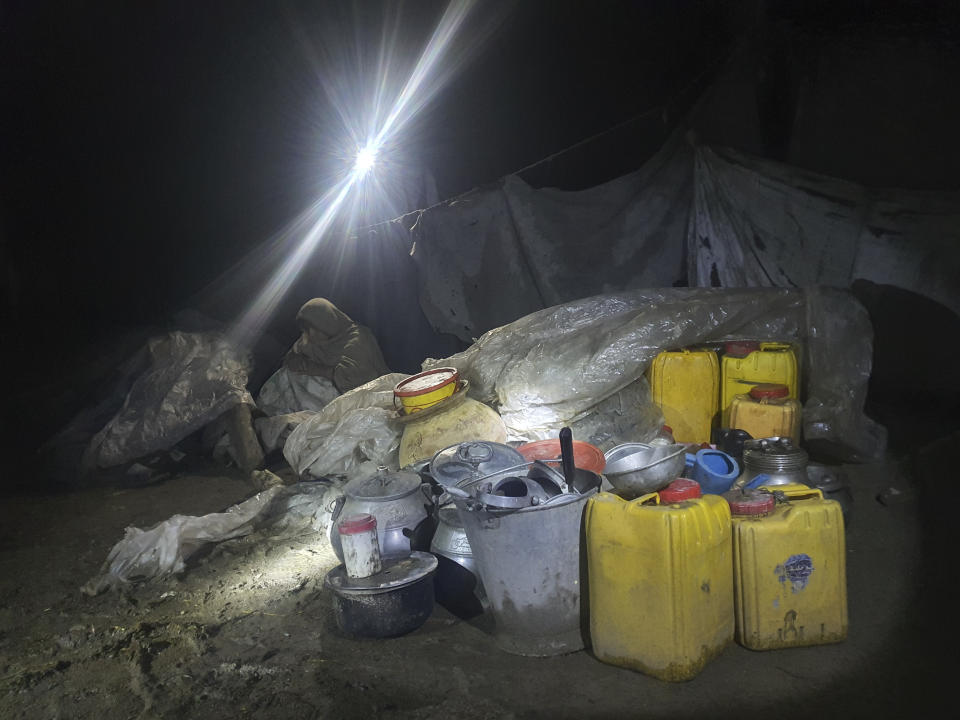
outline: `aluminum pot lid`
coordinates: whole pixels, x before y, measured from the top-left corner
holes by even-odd
[[[382,466],[376,474],[369,477],[354,479],[344,487],[344,494],[354,499],[384,501],[402,498],[416,491],[422,483],[420,476],[416,473],[406,471],[390,472]]]
[[[767,438],[753,439],[744,441],[743,445],[744,453],[748,452],[757,454],[768,455],[796,455],[801,454],[806,455],[806,451],[794,445],[789,437],[771,437]]]
[[[450,446],[437,452],[430,462],[430,473],[435,480],[444,486],[453,486],[477,473],[477,477],[487,476],[502,470],[526,464],[527,460],[518,451],[504,444],[488,441],[469,441]]]
[[[328,572],[325,579],[325,585],[338,595],[342,596],[371,595],[394,591],[422,580],[437,569],[438,561],[434,555],[428,552],[412,551],[408,557],[393,559],[385,559],[380,572],[365,578],[350,578],[346,573],[345,566],[341,564]]]

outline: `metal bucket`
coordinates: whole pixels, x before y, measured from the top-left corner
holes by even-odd
[[[543,503],[514,511],[490,510],[471,495],[470,488],[456,488],[451,492],[472,549],[495,623],[495,639],[500,648],[510,653],[531,656],[552,656],[576,651],[585,647],[581,631],[580,593],[581,589],[581,522],[587,499],[597,492],[601,479],[597,474],[578,468],[578,475],[590,474],[589,487],[578,493],[556,495]]]

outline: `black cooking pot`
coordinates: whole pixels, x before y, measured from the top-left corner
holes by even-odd
[[[424,624],[432,612],[434,603],[434,591],[433,576],[437,568],[437,559],[430,553],[414,551],[406,558],[384,561],[381,572],[367,578],[355,579],[347,577],[343,564],[328,572],[324,585],[332,592],[334,613],[338,627],[345,633],[356,636],[381,638],[401,636],[415,630]]]

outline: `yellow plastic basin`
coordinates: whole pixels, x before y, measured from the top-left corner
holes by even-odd
[[[453,395],[456,390],[459,379],[459,373],[456,368],[444,367],[418,373],[398,383],[394,389],[395,399],[399,398],[402,407],[405,414],[413,413],[428,408]]]

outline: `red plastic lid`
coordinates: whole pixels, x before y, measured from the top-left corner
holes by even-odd
[[[365,532],[376,529],[376,518],[371,514],[356,514],[341,519],[338,523],[338,530],[341,535],[350,535]]]
[[[749,392],[750,397],[758,400],[784,398],[789,396],[789,390],[788,386],[782,384],[768,383],[763,383],[754,386]]]
[[[396,385],[394,389],[394,395],[398,397],[414,397],[432,392],[450,383],[459,381],[459,371],[452,367],[442,367],[419,373],[405,379]]]
[[[742,358],[755,351],[759,350],[760,346],[759,342],[749,341],[733,341],[725,343],[725,354],[733,357]]]
[[[605,467],[606,460],[602,451],[594,445],[582,441],[572,440],[575,467],[585,469],[597,473],[602,473]],[[560,439],[546,439],[527,443],[519,446],[515,449],[528,461],[540,460],[545,461],[554,461],[561,457]],[[558,465],[560,463],[551,463],[547,464]]]
[[[776,502],[774,496],[770,493],[750,491],[746,493],[735,492],[725,495],[733,516],[759,516],[766,515],[774,509]]]
[[[660,499],[661,503],[667,504],[680,502],[701,497],[702,493],[700,485],[696,481],[685,478],[678,478],[672,482],[665,488],[659,492]]]

